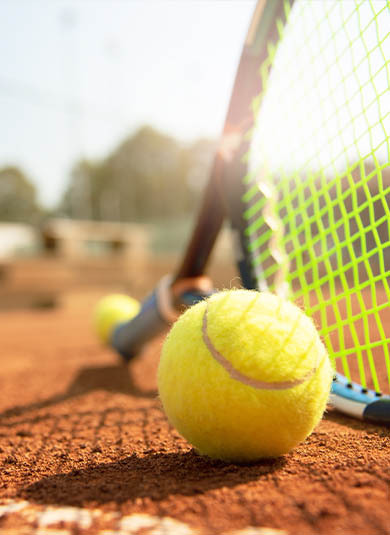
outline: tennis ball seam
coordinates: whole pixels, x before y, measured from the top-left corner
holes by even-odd
[[[261,381],[245,375],[235,368],[232,363],[217,350],[213,344],[207,332],[208,321],[207,317],[208,311],[208,304],[207,301],[202,321],[202,339],[214,360],[222,366],[232,379],[242,383],[244,385],[263,390],[287,390],[303,384],[314,376],[320,364],[318,364],[310,370],[302,377],[298,379],[286,381],[279,381],[271,382]]]

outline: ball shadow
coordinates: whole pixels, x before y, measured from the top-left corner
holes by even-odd
[[[28,486],[20,491],[19,496],[35,503],[74,506],[84,506],[90,503],[101,504],[112,502],[119,503],[134,501],[138,498],[146,498],[158,502],[171,495],[177,494],[191,496],[222,487],[231,487],[264,477],[283,467],[286,462],[285,458],[267,459],[248,465],[229,464],[199,456],[193,449],[187,452],[165,453],[155,453],[140,457],[135,454],[117,462],[95,465],[88,468],[46,477]]]

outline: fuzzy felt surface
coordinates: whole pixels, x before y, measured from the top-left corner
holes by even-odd
[[[140,306],[139,302],[135,299],[129,296],[122,294],[111,294],[101,299],[98,303],[95,309],[93,318],[94,328],[100,339],[104,343],[108,343],[110,339],[113,330],[119,323],[130,320],[133,317],[139,312]]]
[[[164,344],[158,371],[159,394],[169,420],[186,439],[201,453],[216,458],[243,462],[285,454],[309,435],[322,417],[329,395],[333,372],[326,350],[312,321],[295,305],[272,294],[246,290],[232,290],[218,293],[187,310],[173,326]],[[207,335],[213,346],[243,377],[265,384],[269,383],[272,388],[248,386],[247,382],[236,378],[215,358],[205,342],[203,318],[207,313]],[[286,384],[309,377],[296,386],[279,389],[272,387],[276,383]]]

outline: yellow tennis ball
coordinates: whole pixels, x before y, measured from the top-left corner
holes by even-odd
[[[121,294],[111,294],[101,299],[98,303],[95,309],[93,319],[95,330],[102,342],[109,343],[114,328],[120,324],[131,319],[139,312],[140,306],[139,302],[133,298],[129,296]]]
[[[188,309],[173,326],[164,343],[158,371],[159,394],[169,421],[201,454],[229,461],[246,462],[265,457],[275,457],[288,452],[309,435],[322,417],[329,396],[333,373],[329,358],[312,320],[295,305],[272,294],[246,290],[233,290],[218,293]]]

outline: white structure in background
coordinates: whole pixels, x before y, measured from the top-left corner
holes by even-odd
[[[39,250],[41,241],[40,240],[39,232],[32,226],[24,224],[14,223],[0,223],[0,260],[22,255],[30,254]]]
[[[127,223],[63,219],[49,219],[41,229],[42,242],[45,250],[66,258],[79,258],[91,256],[101,256],[102,254],[117,253],[127,256],[136,256],[141,259],[148,255],[150,246],[150,228],[146,225]]]

